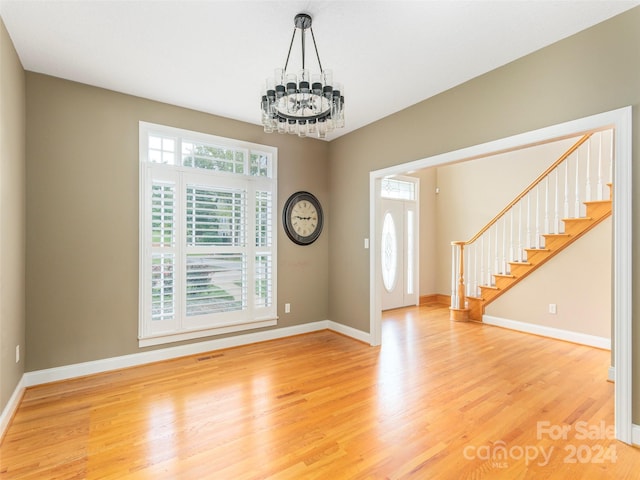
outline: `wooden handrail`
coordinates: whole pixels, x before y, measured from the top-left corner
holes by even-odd
[[[469,245],[474,242],[479,238],[501,218],[507,212],[523,198],[566,159],[576,150],[592,136],[592,133],[587,133],[582,137],[570,148],[561,156],[535,180],[521,193],[487,224],[473,237],[469,240],[465,242],[452,242],[452,243]]]

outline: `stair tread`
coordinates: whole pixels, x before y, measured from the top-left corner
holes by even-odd
[[[543,247],[537,248],[533,248],[524,248],[524,251],[531,252],[546,252],[550,251],[550,249]]]
[[[579,217],[575,218],[563,218],[562,220],[563,222],[580,221],[592,221],[593,219],[593,217]]]
[[[531,266],[533,265],[529,262],[523,261],[510,261],[509,264],[514,265]]]
[[[480,285],[480,288],[484,288],[494,290],[501,290],[497,287],[492,285]]]
[[[497,273],[492,275],[495,277],[508,278],[516,278],[515,276],[511,274]]]
[[[572,235],[568,233],[550,233],[548,234],[542,234],[543,237],[569,237]]]
[[[612,203],[612,200],[610,199],[604,199],[600,200],[593,200],[585,201],[582,203],[586,205],[589,204],[599,204]]]

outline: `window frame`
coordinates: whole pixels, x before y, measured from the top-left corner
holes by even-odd
[[[138,340],[139,347],[143,347],[199,338],[277,325],[277,148],[141,121],[139,127],[139,286]],[[243,252],[246,277],[242,288],[246,290],[246,309],[203,315],[187,315],[187,255],[201,253],[212,257],[225,253]],[[230,246],[213,244],[206,246],[189,245],[187,241],[187,191],[188,187],[216,188],[221,189],[236,188],[246,192],[245,219],[243,223],[246,232],[243,244]],[[182,165],[182,142],[188,142],[245,152],[243,174]],[[153,257],[160,252],[173,253],[175,260],[172,265],[173,279],[172,286],[174,315],[169,319],[152,320],[152,297]],[[153,184],[168,182],[174,185],[172,226],[175,239],[174,246],[154,246],[152,227],[153,208],[152,193]],[[174,164],[153,163],[149,159],[150,144],[149,136],[174,137]],[[271,219],[266,228],[271,244],[261,245],[257,238],[257,218],[260,207],[257,192],[270,192]],[[257,259],[265,255],[271,258],[270,267],[270,304],[261,307],[255,295],[260,279],[257,268],[263,266]],[[264,176],[250,175],[253,154],[270,156],[270,164]]]

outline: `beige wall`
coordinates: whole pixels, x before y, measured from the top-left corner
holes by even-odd
[[[485,313],[496,317],[565,330],[611,339],[611,249],[612,227],[611,219],[607,219],[573,244],[566,250],[560,253],[505,294],[487,307]],[[548,314],[548,304],[557,304],[557,314]]]
[[[369,171],[378,169],[498,139],[633,104],[633,121],[636,126],[640,121],[640,6],[612,19],[527,56],[336,140],[330,143],[330,195],[333,212],[330,236],[330,265],[329,302],[331,320],[365,331],[369,331],[369,253],[361,248],[362,240],[369,233]],[[636,352],[640,352],[640,295],[633,298],[634,319],[633,340]],[[634,405],[640,405],[640,354],[634,353]],[[640,129],[633,127],[633,164],[639,164]],[[640,226],[640,196],[633,198],[634,224]],[[633,258],[634,279],[640,271],[640,255]],[[640,169],[633,171],[633,183],[640,186]],[[640,407],[635,407],[634,422],[640,424]]]
[[[2,412],[21,378],[24,371],[25,341],[25,239],[25,79],[22,66],[3,23],[0,18],[0,412]],[[16,345],[21,347],[21,358],[19,363],[15,362]]]
[[[129,354],[137,352],[138,300],[138,121],[146,121],[278,147],[278,213],[289,195],[298,190],[307,190],[317,195],[325,210],[327,221],[326,230],[312,246],[302,247],[289,242],[280,225],[278,231],[278,297],[279,327],[328,319],[328,241],[331,218],[328,196],[328,144],[322,141],[262,133],[261,127],[29,72],[26,76],[27,112],[27,342],[29,350],[25,370],[30,371]],[[284,314],[284,302],[291,303],[291,313]]]

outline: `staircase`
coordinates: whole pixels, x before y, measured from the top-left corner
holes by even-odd
[[[611,215],[612,207],[613,129],[585,134],[492,220],[468,241],[452,241],[452,286],[450,318],[455,321],[481,321],[486,306],[501,296],[523,279]]]

